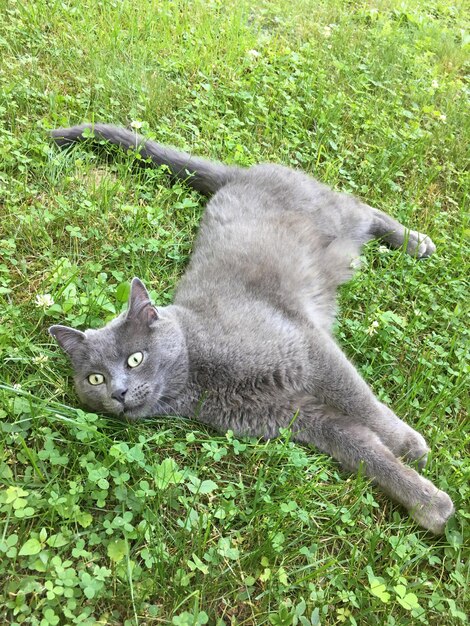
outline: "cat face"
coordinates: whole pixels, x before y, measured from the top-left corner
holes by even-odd
[[[101,329],[82,332],[65,326],[52,326],[49,330],[69,357],[73,366],[76,391],[82,403],[91,410],[133,419],[171,412],[171,404],[187,381],[188,373],[188,357],[184,336],[176,318],[167,311],[158,312],[152,305],[147,291],[141,281],[135,277],[132,282],[128,310]]]

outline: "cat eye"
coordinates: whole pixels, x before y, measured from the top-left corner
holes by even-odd
[[[92,385],[96,386],[102,384],[104,381],[104,376],[100,374],[95,373],[88,376],[88,382]]]
[[[129,367],[134,368],[141,364],[141,363],[143,359],[143,353],[141,352],[136,352],[129,356],[128,360],[127,361]]]

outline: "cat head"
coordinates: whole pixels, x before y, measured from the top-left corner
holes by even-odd
[[[184,334],[171,307],[157,311],[151,303],[146,287],[138,278],[134,278],[131,285],[128,309],[101,329],[96,330],[90,329],[84,332],[60,325],[50,326],[49,331],[70,358],[74,372],[75,388],[82,403],[90,410],[134,419],[171,412],[171,404],[187,381],[188,371],[188,357]]]

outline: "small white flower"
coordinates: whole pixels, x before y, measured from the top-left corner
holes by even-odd
[[[50,307],[54,304],[54,300],[50,294],[38,294],[36,297],[35,302],[36,306],[40,308],[44,308],[45,309]]]
[[[380,245],[378,248],[378,252],[381,254],[384,254],[389,252],[390,251],[388,247],[384,245]]]
[[[252,50],[247,51],[247,55],[248,55],[255,58],[259,57],[261,54],[260,52],[255,49],[250,49]]]
[[[444,123],[446,122],[447,118],[445,114],[440,114],[438,119]]]
[[[433,89],[437,89],[439,86],[439,84],[437,80],[433,80],[431,84],[431,85]]]
[[[326,39],[327,38],[331,37],[332,31],[332,30],[331,26],[324,26],[323,29],[323,35]]]
[[[33,364],[41,366],[46,363],[49,359],[47,355],[41,353],[33,358]]]
[[[137,121],[135,120],[131,122],[130,125],[133,129],[138,130],[142,128],[143,124],[143,122]]]
[[[18,383],[14,383],[16,384],[13,384],[13,388],[17,390],[21,390],[22,386],[22,385]]]
[[[369,336],[371,336],[377,333],[377,327],[379,326],[379,322],[376,320],[374,320],[366,331]]]

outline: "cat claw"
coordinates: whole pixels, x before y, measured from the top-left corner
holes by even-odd
[[[409,231],[407,245],[407,253],[418,258],[423,258],[427,257],[431,255],[436,251],[436,247],[430,237],[423,233],[416,231]]]

